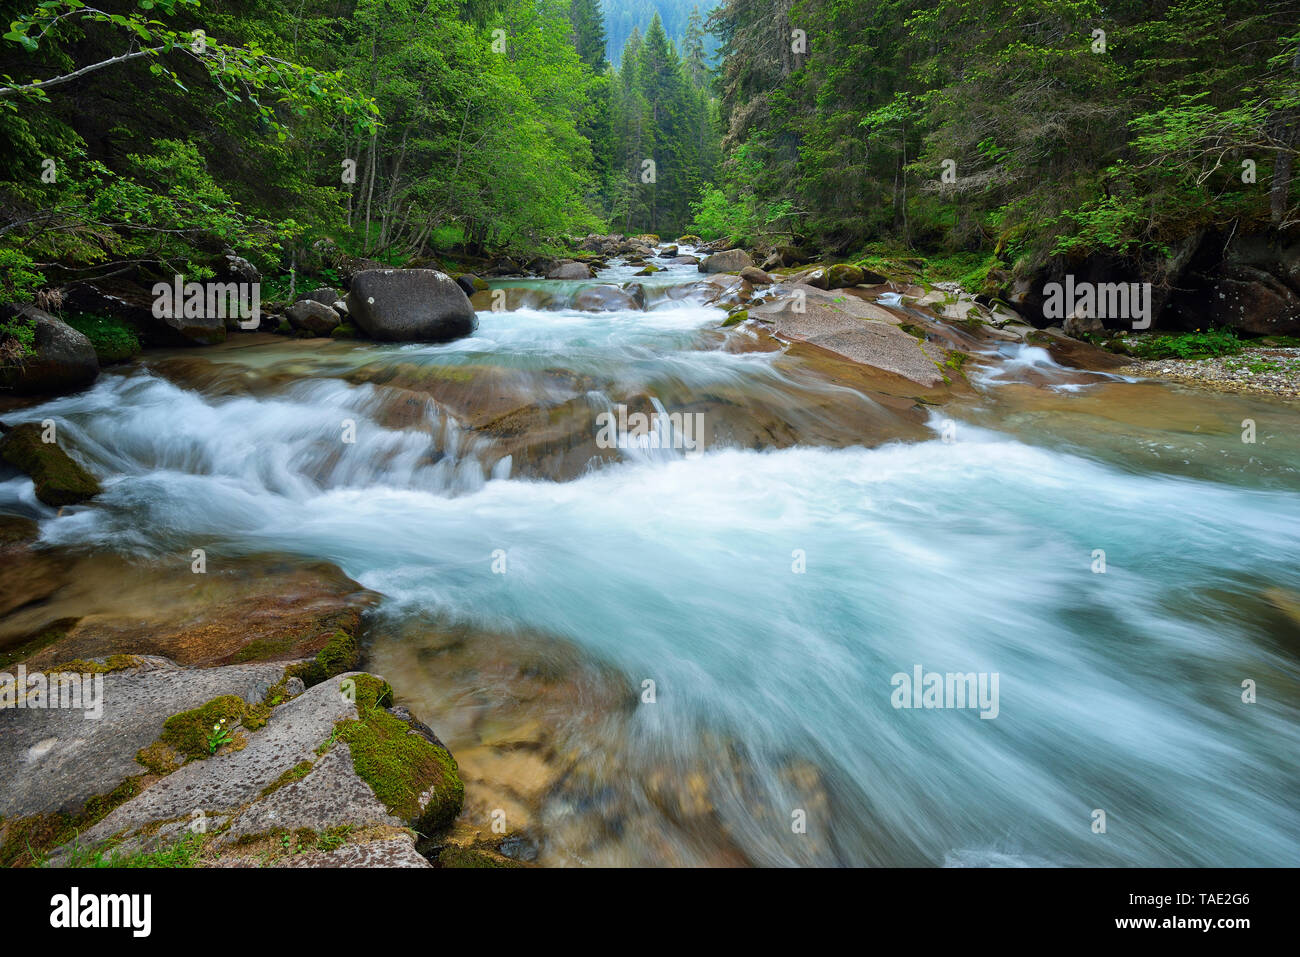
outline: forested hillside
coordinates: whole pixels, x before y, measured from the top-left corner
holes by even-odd
[[[652,19],[658,14],[669,37],[680,51],[688,45],[697,21],[701,25],[720,0],[598,0],[603,11],[608,39],[607,56],[616,64],[620,62],[623,48],[634,29],[644,32]],[[716,51],[718,43],[714,36],[705,36],[705,49],[711,54]]]
[[[201,274],[208,256],[229,246],[276,274],[302,262],[315,239],[326,235],[354,254],[399,261],[445,249],[533,251],[613,221],[630,229],[685,229],[697,191],[711,176],[717,150],[716,113],[698,29],[683,61],[656,19],[628,40],[617,72],[606,61],[599,7],[565,0],[371,0],[285,4],[176,0],[108,3],[101,10],[74,0],[46,3],[6,0],[0,18],[12,25],[0,44],[0,258],[5,296],[26,300],[47,283],[111,274],[145,262]]]
[[[1138,263],[1163,259],[1181,242],[1206,231],[1292,230],[1300,219],[1300,199],[1293,175],[1300,93],[1300,5],[1292,0],[1070,0],[725,0],[712,17],[724,54],[720,81],[727,153],[720,188],[707,196],[702,229],[748,243],[789,241],[793,236],[842,253],[883,241],[904,248],[985,253],[997,264],[1028,270],[1054,256],[1114,255]]]
[[[726,0],[705,20],[694,5],[601,5],[599,0],[305,0],[299,4],[185,0],[120,0],[95,9],[78,0],[4,0],[0,60],[0,248],[5,296],[26,299],[44,286],[149,263],[202,271],[206,256],[229,246],[277,275],[302,262],[323,235],[353,255],[403,262],[453,250],[475,254],[553,250],[589,230],[699,234],[766,249],[791,244],[825,255],[919,252],[959,258],[976,284],[1003,289],[1058,259],[1109,259],[1136,275],[1167,279],[1214,244],[1247,235],[1289,235],[1300,217],[1294,165],[1300,104],[1300,0],[1120,0]],[[722,44],[715,69],[708,54],[709,36]]]

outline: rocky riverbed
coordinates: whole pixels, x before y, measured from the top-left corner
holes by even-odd
[[[1061,863],[1227,863],[1261,845],[1290,854],[1292,818],[1279,805],[1293,730],[1294,536],[1286,536],[1300,461],[1287,399],[1171,389],[1139,365],[949,286],[926,286],[851,269],[754,261],[742,252],[596,236],[588,259],[535,264],[551,278],[428,280],[457,305],[460,339],[391,344],[310,332],[307,319],[340,322],[346,299],[303,313],[296,334],[238,333],[203,349],[157,350],[102,374],[88,392],[10,401],[9,471],[0,481],[0,651],[5,669],[100,676],[105,716],[16,705],[0,711],[0,764],[22,780],[0,807],[4,863],[69,863],[185,851],[188,862],[234,866],[953,863],[999,856]],[[955,725],[942,737],[888,708],[889,675],[917,658],[1002,670],[1009,721]],[[1149,774],[1112,795],[1135,810],[1133,843],[1105,849],[1070,830],[1068,807],[1114,785],[1112,769],[1142,752]],[[1219,720],[1223,668],[1282,682],[1251,725]],[[1265,782],[1178,751],[1187,729],[1207,727],[1227,754],[1281,769]],[[600,438],[599,420],[672,414],[701,417],[688,448],[671,426]],[[1186,684],[1151,698],[1137,672],[1184,660]],[[1078,697],[1130,701],[1081,730],[1067,705]],[[1168,791],[1186,808],[1175,820],[1142,812]],[[1159,547],[1173,535],[1185,543],[1175,576]],[[1121,669],[1101,634],[1125,634],[1129,656]],[[1152,760],[1132,731],[1168,742],[1168,757]],[[1020,822],[1004,848],[985,843],[1005,820]],[[1117,567],[1109,578],[1088,570],[1099,546]],[[1186,842],[1171,860],[1165,829],[1174,826]],[[1226,564],[1215,543],[1231,536],[1239,548]],[[991,761],[1009,769],[1010,782],[981,774]],[[1258,443],[1243,444],[1240,422],[1255,421]],[[791,830],[792,809],[813,826]]]

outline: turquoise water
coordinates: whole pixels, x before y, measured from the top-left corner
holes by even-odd
[[[1139,423],[1112,413],[1144,388],[1170,402],[1168,386],[1095,385],[1036,405],[998,381],[931,417],[927,439],[845,447],[656,449],[562,482],[518,478],[485,438],[430,401],[420,427],[381,426],[382,388],[340,378],[368,364],[418,363],[512,370],[542,399],[548,370],[593,377],[592,417],[623,393],[670,382],[676,395],[749,387],[761,400],[820,387],[772,353],[720,349],[719,310],[690,305],[637,314],[483,313],[476,336],[441,347],[338,346],[310,351],[286,342],[210,354],[240,376],[199,384],[138,369],[104,376],[90,392],[52,401],[23,417],[57,419],[65,439],[106,483],[102,501],[57,517],[35,503],[25,479],[0,484],[0,506],[42,514],[46,540],[161,555],[202,545],[213,556],[277,552],[327,559],[384,596],[387,620],[434,615],[482,629],[551,635],[624,677],[629,705],[607,745],[620,770],[606,785],[636,792],[628,766],[708,767],[722,739],[748,770],[744,789],[719,768],[713,783],[718,827],[748,861],[760,864],[1300,865],[1300,635],[1269,597],[1273,588],[1300,595],[1300,502],[1293,405],[1201,396],[1198,416],[1232,424],[1246,409],[1261,417],[1263,444],[1244,451],[1231,428],[1161,427],[1159,406]],[[998,716],[983,720],[975,708],[895,709],[891,676],[924,671],[998,674]],[[781,771],[794,756],[818,769],[817,800]],[[689,844],[693,835],[665,818],[664,841]],[[340,422],[356,422],[357,443],[340,448]],[[637,703],[642,680],[655,681],[656,702]],[[839,396],[840,403],[876,409],[873,396]],[[806,811],[807,835],[790,829],[797,810]],[[1255,704],[1241,701],[1245,679],[1257,684]],[[647,847],[632,863],[659,863],[660,853]],[[1105,810],[1106,833],[1094,833],[1094,810]],[[1095,549],[1105,550],[1105,573],[1095,573]],[[956,440],[940,438],[951,417]]]

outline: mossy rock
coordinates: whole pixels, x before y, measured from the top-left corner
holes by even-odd
[[[359,338],[359,333],[357,328],[352,324],[348,322],[344,322],[333,328],[329,334],[331,339],[354,339]]]
[[[107,674],[140,666],[141,662],[139,656],[128,654],[114,654],[101,659],[76,659],[63,662],[45,669],[49,674],[70,672],[82,674]]]
[[[701,237],[691,234],[680,236],[676,241],[677,245],[699,245],[702,241]]]
[[[740,309],[730,313],[721,325],[725,328],[742,323],[748,319],[748,310]]]
[[[24,423],[10,429],[0,441],[0,457],[32,478],[35,484],[37,498],[49,506],[58,507],[83,502],[99,494],[102,489],[98,481],[72,458],[55,442],[45,443],[42,439],[43,427],[36,423]]]
[[[5,820],[0,830],[0,867],[40,866],[46,853],[72,840],[108,815],[111,811],[140,793],[142,774],[124,781],[108,793],[89,798],[78,813],[66,813],[61,811]]]
[[[294,328],[287,319],[281,318],[274,331],[277,335],[293,336],[295,332]]]
[[[250,706],[238,695],[223,695],[209,701],[197,708],[174,715],[166,719],[159,742],[171,748],[187,761],[204,759],[210,756],[209,737],[215,725],[221,725],[231,733],[243,720]],[[137,760],[145,764],[141,756],[147,749],[143,749],[137,755]]]
[[[434,859],[437,867],[463,869],[500,868],[521,868],[527,865],[488,851],[477,848],[448,845],[441,850]]]
[[[862,269],[856,266],[845,264],[837,264],[831,266],[827,274],[829,288],[834,289],[845,288],[858,285],[864,281],[864,273]]]
[[[325,644],[311,661],[290,666],[285,673],[285,681],[290,677],[299,677],[306,687],[311,687],[327,679],[356,669],[360,662],[360,649],[354,636],[346,630],[338,629]]]
[[[359,719],[336,724],[336,737],[348,744],[355,770],[390,812],[419,833],[430,835],[449,825],[461,811],[465,791],[455,760],[447,750],[385,708],[392,700],[392,689],[385,680],[361,673],[356,679],[356,706]]]
[[[647,264],[638,272],[633,275],[639,276],[650,276],[660,271],[660,268],[653,265]]]

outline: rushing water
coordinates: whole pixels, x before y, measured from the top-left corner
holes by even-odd
[[[586,777],[542,809],[542,862],[692,863],[716,860],[707,844],[748,863],[1240,865],[1300,865],[1300,639],[1275,597],[1300,594],[1300,453],[1293,405],[1074,375],[1030,348],[991,349],[972,394],[883,444],[810,439],[830,410],[874,425],[895,421],[877,397],[822,379],[778,350],[729,348],[716,309],[662,300],[648,312],[580,313],[560,308],[481,313],[476,335],[441,347],[274,343],[203,352],[203,374],[156,365],[103,376],[93,389],[23,413],[58,420],[64,439],[106,482],[99,502],[58,516],[36,504],[25,479],[0,484],[0,506],[42,515],[46,541],[160,555],[204,546],[213,557],[275,552],[327,559],[384,597],[372,653],[404,697],[437,699],[403,644],[430,622],[540,647],[563,644],[619,686],[615,706],[576,699],[564,741],[587,754]],[[471,397],[507,390],[539,402],[572,402],[587,419],[636,393],[682,408],[691,400],[739,395],[806,434],[794,444],[720,440],[701,451],[631,450],[559,482],[531,473],[450,405],[430,399],[403,421],[375,368],[464,369]],[[998,675],[997,717],[985,720],[977,709],[895,709],[891,678],[923,670]],[[650,779],[702,780],[707,814],[664,810]],[[1258,444],[1240,442],[1242,418],[1258,420]],[[584,820],[581,858],[566,826]],[[343,422],[355,423],[356,443],[340,443]],[[1242,702],[1244,680],[1256,682],[1258,701]],[[1106,833],[1094,833],[1094,810],[1106,811]],[[645,680],[654,681],[655,702],[641,700]],[[653,281],[688,279],[680,268]]]

